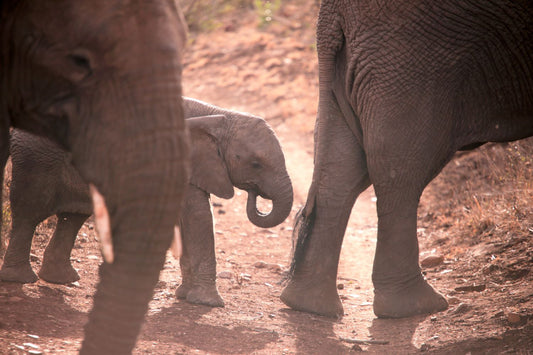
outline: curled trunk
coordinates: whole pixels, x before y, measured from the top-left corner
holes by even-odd
[[[248,190],[247,211],[247,218],[255,225],[262,228],[271,228],[283,222],[289,215],[292,209],[293,197],[293,193],[292,186],[288,177],[287,178],[285,178],[289,181],[284,183],[284,188],[278,190],[278,192],[271,198],[272,204],[272,210],[268,213],[262,213],[257,208],[257,197],[258,193],[254,190]]]

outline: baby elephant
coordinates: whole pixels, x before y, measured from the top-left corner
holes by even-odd
[[[190,302],[214,306],[224,306],[216,287],[216,263],[214,245],[213,219],[209,199],[210,193],[226,199],[233,197],[235,187],[248,191],[247,214],[250,221],[260,227],[267,228],[282,223],[288,216],[292,207],[293,195],[291,182],[286,170],[284,158],[280,145],[272,129],[263,119],[252,115],[224,109],[190,98],[184,98],[184,107],[192,143],[191,174],[180,221],[183,252],[180,261],[183,282],[177,291],[177,296]],[[33,235],[37,225],[49,216],[57,215],[58,219],[56,230],[45,250],[39,275],[41,279],[55,283],[68,283],[78,280],[79,276],[70,263],[70,255],[79,229],[92,212],[92,205],[87,186],[71,164],[69,153],[47,139],[14,129],[11,136],[12,176],[10,196],[12,215],[12,228],[9,244],[0,274],[0,280],[26,283],[38,280],[31,267],[29,257]],[[257,195],[272,201],[272,211],[267,214],[260,213],[255,206]]]

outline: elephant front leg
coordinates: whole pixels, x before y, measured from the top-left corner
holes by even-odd
[[[33,235],[38,222],[34,222],[20,218],[13,210],[13,222],[12,229],[10,234],[9,243],[0,272],[0,280],[13,282],[26,283],[31,283],[35,282],[39,279],[32,269],[30,262],[30,254]]]
[[[180,226],[183,248],[183,254],[179,261],[182,273],[182,283],[176,291],[177,298],[184,299],[190,303],[201,304],[213,307],[223,307],[224,303],[218,292],[216,285],[216,261],[214,245],[213,219],[209,199],[209,194],[193,185],[189,185],[186,195]]]
[[[346,123],[333,98],[331,102],[321,106],[327,108],[321,112],[316,128],[315,163],[312,183],[305,206],[297,223],[298,240],[294,252],[292,266],[292,277],[281,295],[281,299],[285,304],[294,309],[332,317],[342,316],[344,312],[336,287],[338,265],[343,238],[352,208],[358,195],[370,185],[366,167],[364,152]]]
[[[58,215],[58,220],[56,230],[47,247],[44,253],[42,266],[39,273],[39,277],[44,280],[52,283],[65,284],[79,280],[80,278],[77,272],[73,267],[70,261],[71,252],[78,232],[84,222],[88,217],[88,215],[80,214],[63,213]]]

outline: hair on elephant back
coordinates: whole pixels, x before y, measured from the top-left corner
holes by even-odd
[[[183,254],[180,259],[183,281],[177,292],[177,297],[193,302],[213,306],[224,306],[216,288],[216,261],[214,251],[213,217],[209,200],[210,193],[227,199],[232,197],[237,183],[232,180],[235,175],[250,182],[246,188],[268,198],[275,197],[277,191],[284,200],[273,204],[274,219],[270,219],[269,226],[281,223],[287,218],[292,206],[292,186],[285,167],[284,158],[278,141],[269,125],[261,118],[248,114],[225,110],[225,114],[216,114],[198,117],[187,117],[186,122],[190,129],[192,152],[192,170],[187,191],[184,198],[184,210],[179,221],[181,232]],[[0,280],[28,283],[39,279],[32,269],[29,260],[31,244],[36,225],[53,214],[59,216],[56,229],[44,253],[41,268],[38,274],[41,279],[55,283],[68,283],[78,280],[79,276],[70,263],[70,255],[79,229],[93,211],[89,189],[77,170],[72,166],[70,153],[48,139],[16,129],[12,131],[11,146],[13,169],[10,193],[13,225],[10,235],[10,242],[0,274]],[[194,111],[186,111],[186,116],[209,114],[214,106],[195,100],[197,107]],[[227,160],[227,147],[234,145],[243,158],[233,164],[231,172]],[[256,143],[255,154],[266,153],[261,158],[245,158],[244,150],[251,150]],[[244,137],[253,137],[253,143],[243,144],[242,139],[231,135],[237,131]],[[191,99],[185,98],[183,102],[190,103]],[[256,166],[260,160],[262,165],[260,169]]]
[[[9,126],[18,128],[49,137],[68,150],[73,164],[82,178],[93,186],[92,190],[100,199],[98,218],[100,232],[111,237],[107,249],[113,249],[113,263],[105,262],[100,268],[100,280],[86,327],[81,353],[116,354],[131,352],[135,343],[172,237],[188,177],[188,138],[184,122],[181,95],[181,57],[186,35],[185,22],[177,3],[173,1],[157,1],[96,0],[88,2],[56,1],[2,0],[1,5],[0,42],[0,135],[0,160],[3,168],[7,155]]]
[[[374,313],[379,317],[403,317],[440,311],[448,307],[446,299],[429,285],[420,271],[417,233],[417,206],[424,188],[441,170],[457,150],[471,148],[485,143],[517,140],[533,135],[533,3],[529,1],[492,1],[483,3],[459,1],[393,1],[380,4],[359,0],[323,0],[320,8],[317,29],[317,46],[319,65],[319,96],[317,122],[315,126],[315,167],[306,203],[299,216],[295,233],[297,241],[292,264],[292,278],[282,293],[281,300],[294,309],[330,316],[342,316],[344,311],[336,289],[336,280],[341,247],[351,209],[360,193],[372,184],[377,198],[378,232],[372,276],[374,287]]]

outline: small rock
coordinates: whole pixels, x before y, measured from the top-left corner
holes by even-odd
[[[469,305],[465,303],[460,303],[454,311],[453,313],[456,314],[463,314],[469,312],[472,307]]]
[[[424,268],[428,268],[435,267],[443,263],[444,259],[445,258],[441,255],[432,255],[423,259],[420,264]]]
[[[39,336],[38,335],[28,334],[26,335],[29,337],[35,339],[39,339]]]
[[[459,298],[455,297],[451,296],[453,297],[448,297],[448,299],[447,300],[450,305],[455,305],[460,303],[461,302]]]
[[[268,263],[266,266],[268,270],[272,271],[273,272],[278,272],[278,273],[282,271],[283,267],[279,264],[272,263]]]
[[[512,311],[511,311],[507,313],[506,317],[508,322],[512,324],[517,324],[521,322],[521,317],[519,313]]]
[[[457,287],[456,286],[455,291],[462,292],[480,292],[485,290],[486,289],[486,285],[484,284],[477,285],[473,284],[475,285],[469,285]]]
[[[435,316],[431,316],[430,320],[433,322],[437,321],[437,317]]]
[[[362,352],[363,350],[361,346],[357,344],[354,344],[351,348],[352,351],[355,351]]]
[[[343,290],[344,288],[344,284],[340,283],[337,285],[337,289],[339,290]]]
[[[254,263],[253,266],[257,268],[265,268],[267,265],[267,263],[263,261],[258,261]]]
[[[220,210],[217,210],[217,213],[222,215],[226,214],[226,211],[222,209],[218,209]]]
[[[44,353],[43,352],[39,350],[30,350],[29,349],[28,354],[36,355],[40,355]]]
[[[223,271],[218,273],[217,277],[223,279],[231,279],[233,275],[234,274],[228,271]]]
[[[429,350],[430,348],[430,346],[428,344],[424,343],[422,343],[420,347],[420,351],[423,352],[425,352]]]
[[[35,349],[39,349],[39,346],[32,343],[23,343],[23,346],[28,347]]]
[[[505,314],[503,310],[497,312],[491,317],[494,318],[499,318],[503,316],[505,315],[503,314]]]
[[[30,255],[30,261],[32,262],[36,262],[40,261],[39,257],[36,255],[32,253]]]

